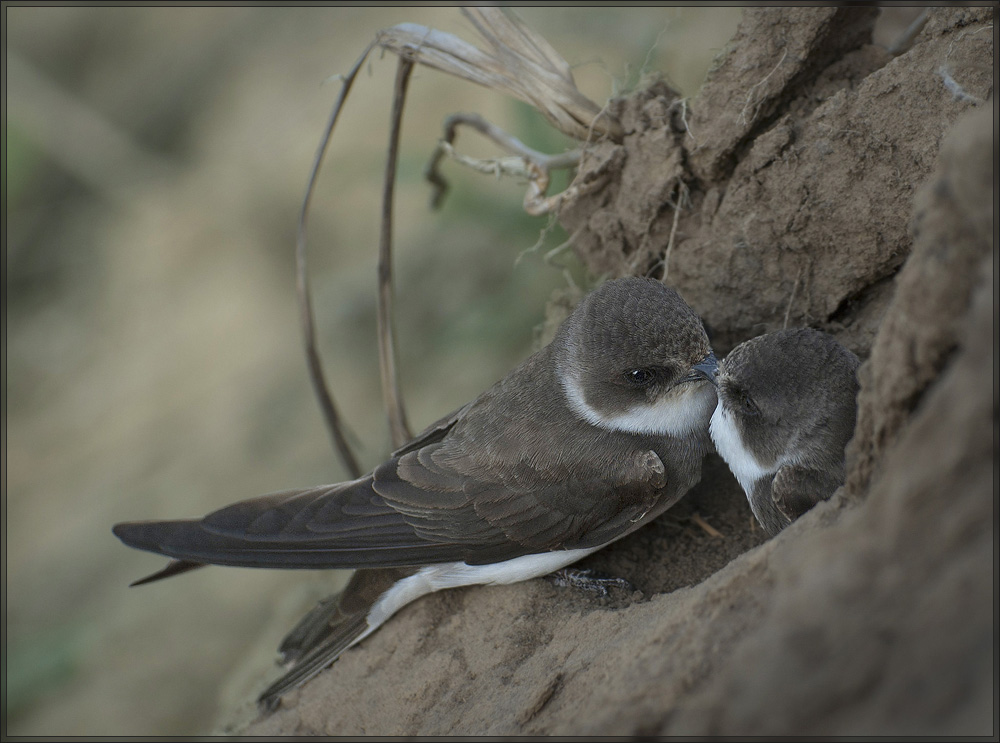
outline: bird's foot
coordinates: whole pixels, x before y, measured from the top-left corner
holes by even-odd
[[[587,591],[603,597],[609,595],[609,591],[613,588],[631,593],[637,590],[634,585],[625,579],[589,569],[571,568],[564,568],[550,574],[548,578],[556,585],[562,587],[570,587]]]

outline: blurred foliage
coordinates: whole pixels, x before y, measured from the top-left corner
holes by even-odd
[[[4,166],[5,170],[5,196],[7,209],[18,210],[24,192],[32,183],[42,158],[41,154],[21,131],[15,122],[7,122],[6,130]]]
[[[74,675],[79,672],[84,648],[86,628],[79,620],[40,632],[21,636],[16,642],[5,646],[5,661],[7,680],[5,687],[4,717],[14,717],[25,712],[27,708],[41,697],[55,693],[71,681]]]
[[[162,561],[122,548],[109,533],[112,522],[126,519],[195,516],[239,498],[342,478],[305,374],[294,291],[294,233],[309,164],[338,85],[321,81],[347,69],[376,29],[406,20],[466,35],[469,29],[455,8],[208,6],[185,7],[5,7],[9,74],[5,167],[5,266],[7,443],[5,481],[5,733],[32,735],[191,735],[209,730],[223,681],[259,647],[264,669],[279,638],[259,635],[278,604],[313,577],[263,571],[208,570],[131,592],[125,585]],[[430,214],[423,169],[447,114],[475,110],[540,151],[558,152],[573,146],[526,105],[424,69],[416,74],[404,119],[396,214],[396,302],[402,383],[415,429],[472,398],[527,355],[552,290],[585,276],[568,251],[549,267],[542,257],[567,236],[551,225],[522,211],[524,186],[443,164],[452,187],[441,211]],[[331,386],[367,465],[376,464],[388,449],[374,343],[376,246],[394,59],[375,57],[359,80],[333,141],[310,217],[309,259],[321,350]],[[713,55],[736,26],[739,9],[525,8],[520,13],[567,56],[582,90],[598,101],[641,80],[645,69],[664,69],[691,96]],[[457,149],[475,156],[490,149],[474,133],[463,132]],[[559,173],[550,194],[563,188],[571,174]]]

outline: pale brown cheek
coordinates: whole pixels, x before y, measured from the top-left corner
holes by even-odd
[[[611,417],[625,414],[637,403],[642,401],[643,397],[635,394],[631,391],[618,388],[608,388],[602,397],[599,408],[592,402],[588,403],[603,416]]]

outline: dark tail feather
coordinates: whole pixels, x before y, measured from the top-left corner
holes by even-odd
[[[297,662],[313,648],[319,644],[335,622],[335,618],[340,610],[339,606],[341,594],[335,594],[319,602],[285,637],[279,646],[278,651],[282,664],[292,664]]]
[[[187,572],[197,568],[204,567],[204,563],[194,562],[182,560],[171,560],[164,568],[150,575],[130,583],[130,587],[144,585]]]
[[[258,706],[263,713],[272,713],[280,704],[281,696],[314,677],[331,664],[363,634],[369,627],[364,613],[346,617],[344,622],[331,630],[331,634],[320,644],[307,653],[294,667],[264,690],[258,699]]]
[[[405,568],[357,570],[341,593],[319,602],[286,636],[279,649],[284,661],[293,664],[292,669],[266,689],[259,699],[260,709],[265,712],[273,711],[278,705],[282,695],[313,677],[332,663],[364,633],[374,629],[367,620],[375,603],[400,580],[414,574],[416,570]]]
[[[277,533],[272,537],[234,535],[219,533],[198,520],[179,520],[175,521],[150,521],[118,523],[113,528],[113,533],[127,546],[163,555],[185,564],[203,563],[241,567],[297,569],[345,569],[419,565],[463,559],[466,551],[459,545],[429,542],[415,534],[412,528],[404,523],[391,525],[391,530],[371,534],[359,529],[348,536],[307,533],[305,537]],[[168,566],[168,574],[175,574],[174,569]]]

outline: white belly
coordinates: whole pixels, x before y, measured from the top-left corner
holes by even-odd
[[[423,567],[415,574],[399,581],[384,593],[373,605],[367,617],[368,629],[356,639],[352,646],[366,637],[405,605],[427,594],[440,590],[468,585],[489,584],[508,584],[546,575],[569,565],[596,551],[602,547],[595,547],[586,549],[560,550],[523,556],[502,562],[484,565],[469,565],[463,562],[444,563]]]

